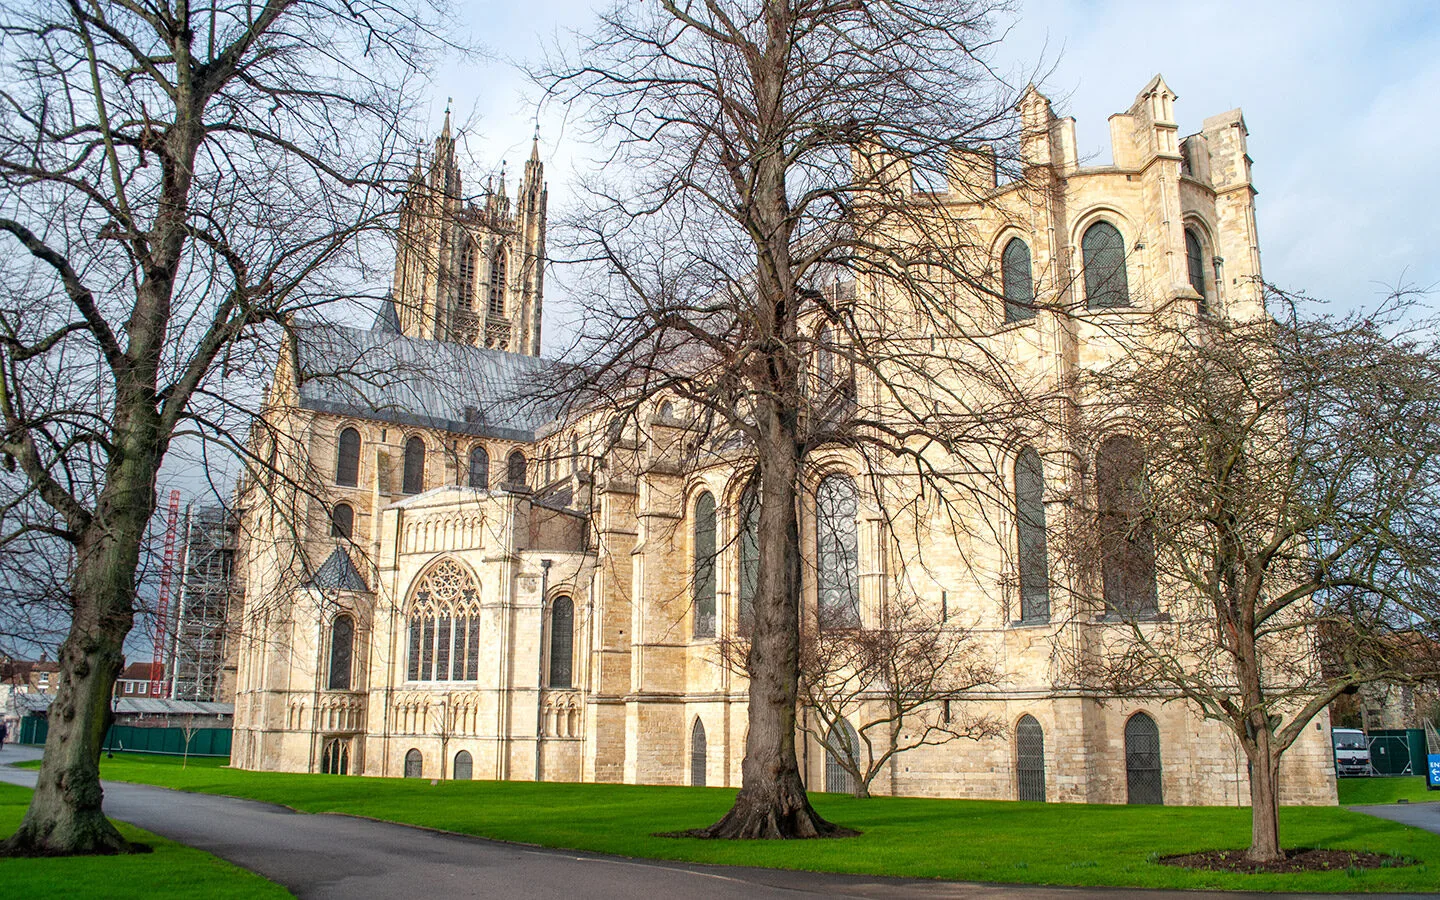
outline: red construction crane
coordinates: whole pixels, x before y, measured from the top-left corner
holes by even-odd
[[[170,589],[175,563],[180,502],[180,492],[172,489],[170,496],[159,590],[155,614],[154,641],[149,696],[160,697],[164,692],[166,662]]]

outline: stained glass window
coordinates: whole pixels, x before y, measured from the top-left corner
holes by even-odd
[[[406,677],[411,681],[477,680],[478,676],[478,661],[480,637],[480,609],[476,584],[468,569],[448,557],[440,560],[424,573],[416,584],[409,607],[409,657]]]
[[[331,627],[329,676],[327,682],[327,690],[347,690],[351,689],[354,634],[354,621],[349,615],[338,615],[334,620]]]
[[[1048,573],[1043,468],[1039,454],[1031,447],[1025,447],[1018,455],[1015,466],[1015,488],[1018,564],[1020,591],[1021,619],[1027,622],[1041,622],[1049,619]]]
[[[702,492],[695,505],[693,536],[693,589],[694,619],[693,636],[699,638],[714,637],[716,624],[716,507],[713,495],[708,492]]]
[[[551,614],[549,676],[549,686],[553,688],[572,688],[573,650],[573,621],[574,617],[573,602],[567,597],[560,597],[554,602]]]

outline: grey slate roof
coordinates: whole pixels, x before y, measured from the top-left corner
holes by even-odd
[[[180,700],[160,698],[122,698],[114,700],[114,711],[119,714],[143,714],[216,715],[233,716],[234,703]],[[48,693],[34,693],[15,696],[17,712],[46,712],[53,703],[55,695]]]
[[[369,588],[365,580],[343,548],[337,547],[310,579],[307,585],[323,589],[368,592]]]
[[[554,403],[535,400],[532,393],[558,365],[555,361],[457,343],[410,338],[382,330],[362,329],[326,323],[298,324],[301,405],[312,410],[520,441],[533,441],[536,428],[554,419],[559,407]]]

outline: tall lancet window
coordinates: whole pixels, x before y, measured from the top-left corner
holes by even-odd
[[[1019,454],[1015,463],[1014,476],[1016,509],[1017,557],[1020,587],[1021,620],[1027,622],[1043,622],[1049,619],[1048,573],[1043,468],[1039,454],[1031,447],[1025,447]]]
[[[507,284],[506,259],[506,253],[503,246],[496,246],[491,263],[491,271],[488,307],[489,314],[493,316],[505,316],[505,295]]]
[[[473,310],[477,284],[478,253],[474,245],[467,243],[462,255],[459,273],[459,297],[458,308],[465,310]]]
[[[858,528],[858,493],[853,480],[846,475],[830,475],[821,482],[816,493],[817,571],[819,619],[821,628],[856,628],[860,623]]]

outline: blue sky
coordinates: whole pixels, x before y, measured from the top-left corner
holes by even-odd
[[[1435,171],[1440,142],[1440,3],[1277,2],[1267,0],[1173,3],[1124,0],[1023,0],[998,55],[1001,63],[1020,84],[1039,65],[1049,72],[1042,85],[1062,114],[1076,117],[1082,155],[1095,164],[1109,161],[1107,116],[1126,109],[1152,75],[1161,71],[1180,98],[1175,107],[1182,135],[1197,131],[1205,117],[1241,106],[1250,132],[1264,272],[1268,279],[1288,289],[1304,290],[1339,307],[1370,304],[1399,281],[1425,287],[1440,283],[1440,180]],[[447,64],[436,75],[430,104],[437,129],[448,97],[466,128],[472,179],[507,158],[513,184],[518,165],[528,153],[533,113],[523,78],[500,60],[476,65]],[[586,25],[600,4],[589,0],[533,0],[523,3],[459,0],[455,13],[495,55],[516,60],[534,56],[543,40]],[[563,203],[582,148],[567,143],[562,121],[549,116],[541,121],[552,208]]]

